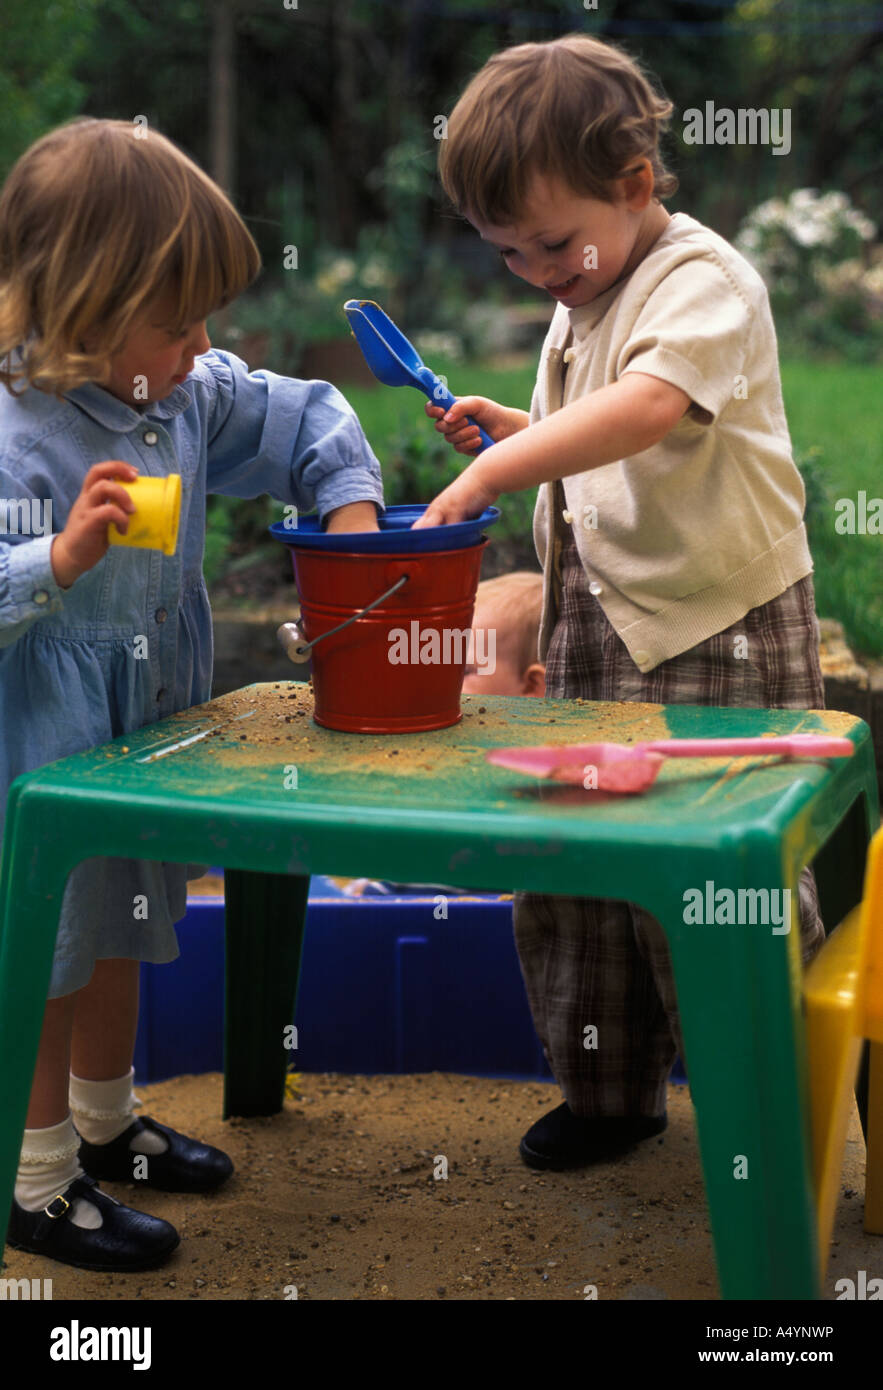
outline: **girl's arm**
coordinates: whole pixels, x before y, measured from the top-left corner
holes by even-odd
[[[347,504],[330,512],[325,530],[330,533],[341,532],[363,532],[379,530],[375,503],[366,501]]]
[[[691,397],[679,388],[653,376],[633,371],[625,373],[620,380],[564,407],[488,449],[463,471],[459,478],[435,498],[416,526],[447,524],[477,516],[503,493],[518,491],[581,473],[642,452],[666,437],[691,405]]]
[[[324,525],[332,513],[339,513],[334,529],[354,529],[347,521],[348,507],[359,503],[384,508],[380,466],[351,407],[338,390],[326,382],[283,377],[267,370],[251,372],[243,361],[231,353],[216,349],[198,358],[193,377],[202,381],[207,391],[207,491],[247,499],[267,494],[306,513],[316,507]],[[373,524],[363,529],[376,529],[376,509]]]
[[[62,531],[51,533],[51,508],[48,522],[44,511],[42,529],[14,544],[0,542],[0,649],[11,646],[36,620],[60,613],[64,607],[61,592],[69,588],[81,574],[93,567],[108,549],[108,524],[114,521],[122,532],[127,531],[129,516],[135,509],[130,497],[115,479],[133,480],[138,470],[122,461],[107,461],[93,466],[87,474]],[[0,490],[12,498],[32,490],[0,464]],[[49,499],[34,499],[45,509]],[[0,513],[11,504],[0,500]]]

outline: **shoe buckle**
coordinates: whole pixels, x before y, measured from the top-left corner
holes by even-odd
[[[66,1215],[69,1210],[71,1205],[63,1195],[59,1194],[44,1208],[45,1214],[53,1219],[57,1219]],[[57,1210],[53,1210],[57,1203],[61,1203],[62,1207]]]

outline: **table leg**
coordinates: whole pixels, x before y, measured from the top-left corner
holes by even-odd
[[[48,991],[61,905],[71,865],[58,853],[58,842],[41,832],[38,807],[21,797],[21,788],[13,787],[9,797],[0,874],[0,1085],[0,1235],[5,1239]]]
[[[758,835],[742,841],[740,856],[677,866],[677,889],[663,906],[651,908],[665,926],[671,946],[686,1057],[722,1296],[727,1299],[815,1299],[819,1292],[802,1021],[799,990],[800,968],[796,920],[789,934],[773,934],[772,925],[727,923],[705,913],[698,922],[685,915],[686,890],[727,889],[788,887],[777,842]],[[791,874],[792,908],[796,903],[797,870]]]
[[[282,1110],[287,1065],[297,1052],[285,1046],[285,1028],[294,1021],[310,877],[229,870],[225,871],[226,1004],[225,1009],[225,1079],[223,1117],[269,1115]]]

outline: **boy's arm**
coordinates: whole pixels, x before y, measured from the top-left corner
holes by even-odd
[[[487,398],[475,396],[458,398],[448,410],[428,402],[425,408],[428,415],[436,420],[435,428],[444,435],[447,442],[458,452],[472,456],[480,449],[481,441],[478,425],[495,441],[499,442],[526,428],[530,422],[529,413],[523,410],[505,407]]]
[[[568,405],[485,451],[447,488],[436,497],[416,526],[446,524],[474,517],[505,492],[518,491],[581,473],[642,452],[666,437],[691,405],[690,395],[660,378],[629,370],[620,380]]]

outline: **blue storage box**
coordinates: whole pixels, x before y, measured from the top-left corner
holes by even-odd
[[[490,895],[446,898],[447,920],[438,920],[436,897],[398,896],[348,898],[324,878],[311,881],[296,1017],[298,1047],[291,1059],[297,1070],[373,1074],[440,1070],[507,1078],[552,1079],[532,1023],[513,940],[511,899]],[[178,1075],[223,1070],[224,908],[222,900],[190,898],[185,919],[176,926],[182,955],[172,964],[141,966],[141,1007],[134,1063],[137,1081],[142,1084]]]
[[[441,1071],[520,1080],[553,1080],[533,1026],[513,938],[511,899],[489,894],[446,898],[447,919],[439,918],[436,896],[344,896],[331,880],[316,876],[311,881],[296,1017],[298,1048],[290,1054],[296,1071],[359,1074]],[[177,926],[181,955],[174,963],[141,966],[141,1006],[134,1062],[137,1083],[145,1084],[175,1076],[223,1071],[224,973],[224,905],[221,899],[189,898],[186,917]],[[686,1079],[677,1063],[672,1080]]]

